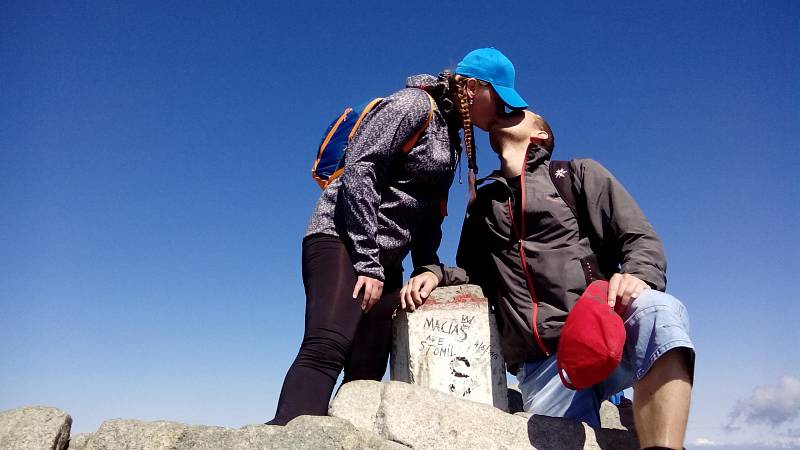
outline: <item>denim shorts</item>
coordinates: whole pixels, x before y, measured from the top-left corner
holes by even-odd
[[[689,319],[685,306],[671,295],[651,289],[645,291],[630,305],[623,316],[627,337],[621,363],[605,381],[591,387],[576,391],[564,387],[557,372],[555,354],[543,360],[531,361],[520,364],[517,377],[522,394],[524,410],[530,413],[575,419],[596,427],[600,425],[599,414],[600,404],[614,394],[630,387],[645,375],[656,360],[668,351],[677,348],[688,348],[690,355],[690,370],[693,374],[694,360],[694,347],[689,337]]]

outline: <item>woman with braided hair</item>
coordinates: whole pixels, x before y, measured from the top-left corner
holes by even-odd
[[[440,263],[437,254],[446,199],[461,153],[459,130],[462,130],[469,168],[470,191],[474,193],[475,161],[473,125],[487,131],[504,112],[505,108],[520,109],[528,106],[514,90],[514,69],[512,63],[495,48],[471,51],[458,65],[454,73],[444,72],[438,76],[420,75],[409,77],[405,88],[383,99],[363,119],[346,150],[343,173],[326,187],[318,201],[303,241],[302,269],[306,296],[305,334],[298,354],[286,375],[275,416],[268,424],[283,425],[299,415],[326,415],[329,400],[339,374],[344,368],[344,382],[361,379],[380,380],[384,375],[391,345],[391,315],[398,305],[413,311],[415,302],[400,304],[399,290],[402,286],[402,261],[410,251],[414,267]],[[418,136],[416,142],[406,153],[404,144]]]

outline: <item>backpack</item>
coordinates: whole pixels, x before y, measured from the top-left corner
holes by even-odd
[[[614,273],[618,272],[621,261],[621,256],[616,254],[603,242],[594,230],[589,222],[589,216],[584,199],[583,192],[579,192],[574,186],[574,172],[570,161],[558,161],[550,160],[549,175],[559,195],[571,210],[578,223],[580,237],[588,237],[594,254],[586,258],[582,263],[588,283],[600,279],[608,279]]]
[[[323,190],[344,172],[345,151],[363,120],[374,107],[379,104],[382,98],[376,98],[366,103],[355,107],[348,107],[333,121],[324,134],[318,149],[316,159],[312,167],[312,176]],[[423,126],[405,142],[402,148],[404,154],[409,153],[431,122],[435,105],[433,98],[427,94],[431,107],[427,119]]]

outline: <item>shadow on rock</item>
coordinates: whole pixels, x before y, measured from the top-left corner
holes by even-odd
[[[528,421],[528,436],[531,444],[538,450],[583,450],[586,438],[586,434],[583,426],[580,422],[567,421],[563,419],[539,415],[534,415]]]
[[[508,389],[508,412],[512,414],[524,411],[523,406],[523,401],[522,396],[520,391],[514,387]]]

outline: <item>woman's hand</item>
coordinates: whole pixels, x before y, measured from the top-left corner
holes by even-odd
[[[361,306],[363,312],[369,312],[374,305],[380,300],[382,293],[384,282],[377,279],[366,276],[359,276],[356,283],[353,293],[353,299],[357,298],[362,286],[364,290],[364,294]]]
[[[439,281],[437,276],[431,272],[424,272],[409,279],[406,285],[401,289],[400,296],[401,306],[404,310],[413,312],[417,307],[423,304],[430,294],[438,285]]]

